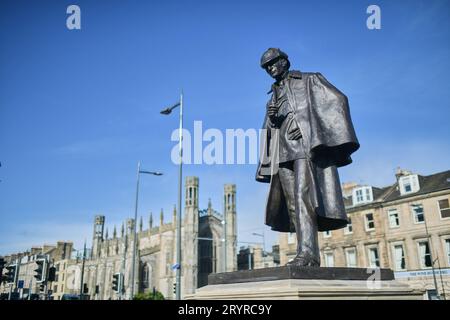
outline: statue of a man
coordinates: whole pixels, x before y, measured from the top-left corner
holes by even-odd
[[[265,223],[275,231],[286,232],[295,232],[297,237],[297,256],[287,265],[302,266],[320,266],[320,255],[318,243],[318,231],[326,231],[342,228],[348,225],[337,168],[351,163],[350,155],[360,147],[350,117],[347,97],[331,84],[319,73],[302,73],[298,71],[289,71],[290,63],[287,55],[279,49],[270,48],[262,56],[261,65],[275,81],[270,92],[272,94],[267,106],[263,128],[265,132],[263,149],[255,180],[262,182],[271,182],[267,201]]]

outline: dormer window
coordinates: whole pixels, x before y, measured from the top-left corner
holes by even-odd
[[[353,201],[353,205],[356,205],[371,202],[373,201],[373,196],[372,187],[368,186],[364,186],[366,187],[361,187],[353,189],[353,196],[352,194]]]
[[[399,186],[401,195],[409,194],[412,193],[416,192],[420,190],[418,175],[407,175],[409,176],[404,176],[399,178]]]

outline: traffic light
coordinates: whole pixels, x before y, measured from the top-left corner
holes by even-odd
[[[55,281],[56,277],[56,268],[54,267],[50,267],[48,270],[48,274],[47,281],[51,282]]]
[[[0,285],[3,281],[3,269],[6,263],[6,261],[2,258],[0,258]]]
[[[37,268],[33,271],[37,274],[34,275],[34,277],[38,283],[41,282],[45,281],[46,271],[46,265],[47,267],[46,259],[38,259],[37,261],[36,259]]]
[[[7,266],[6,269],[7,270],[4,276],[4,277],[3,281],[7,283],[14,283],[16,277],[17,265],[18,264],[14,264]]]
[[[113,275],[112,285],[112,289],[116,292],[118,292],[119,279],[120,273],[117,273]]]
[[[122,274],[120,273],[115,273],[113,276],[112,284],[112,288],[116,293],[120,293],[122,289]]]
[[[44,292],[45,290],[45,282],[41,282],[39,286],[39,288],[40,292]]]
[[[175,283],[173,283],[173,293],[175,296],[176,292],[177,284]]]

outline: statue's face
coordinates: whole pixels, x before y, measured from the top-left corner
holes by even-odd
[[[288,72],[288,64],[286,59],[282,58],[276,60],[268,65],[267,64],[266,70],[269,75],[273,78],[278,80],[287,70]]]

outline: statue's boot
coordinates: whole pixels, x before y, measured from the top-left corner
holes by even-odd
[[[287,265],[298,266],[312,266],[316,267],[320,266],[320,254],[318,242],[318,234],[317,215],[315,211],[315,201],[312,199],[311,190],[314,186],[313,175],[311,168],[307,159],[298,159],[292,162],[280,165],[279,172],[279,176],[290,218],[290,222],[294,225],[297,239],[297,256]]]
[[[320,261],[314,257],[313,256],[312,254],[305,252],[306,253],[301,253],[297,255],[294,259],[286,264],[286,266],[305,267],[319,267],[320,265]]]

